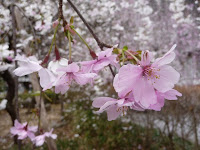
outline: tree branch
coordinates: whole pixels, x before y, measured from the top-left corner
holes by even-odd
[[[106,44],[100,41],[96,34],[94,32],[85,19],[81,14],[74,4],[70,1],[72,0],[67,0],[68,2],[75,11],[77,14],[81,19],[88,29],[90,33],[91,33],[93,37],[96,41],[100,49],[103,50],[104,47],[110,48],[114,47],[113,46]],[[109,67],[114,78],[115,74],[110,64]]]
[[[72,0],[67,0],[68,2],[71,6],[76,12],[81,19],[88,29],[89,31],[92,35],[96,41],[101,50],[103,50],[104,47],[110,48],[114,47],[113,46],[106,44],[100,41],[99,39],[93,31],[91,27],[89,25],[85,19],[81,14],[74,4],[70,1]]]
[[[15,14],[15,10],[14,10],[15,8],[14,3],[13,6],[12,4],[10,8],[12,20],[12,47],[14,51],[14,56],[18,55],[17,54],[16,47],[16,21]],[[18,78],[19,77],[15,76],[15,81],[16,85],[15,90],[15,105],[17,120],[21,121],[20,120],[19,115],[19,109],[18,104],[19,106],[18,101]],[[15,68],[17,68],[18,64],[17,66],[17,61],[15,61]]]

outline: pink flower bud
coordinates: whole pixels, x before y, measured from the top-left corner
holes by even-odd
[[[57,20],[55,21],[54,21],[52,25],[54,29],[59,23],[59,21]]]
[[[55,47],[55,51],[54,51],[56,56],[56,60],[60,60],[60,55],[58,50],[56,46]]]

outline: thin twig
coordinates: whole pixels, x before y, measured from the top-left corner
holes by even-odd
[[[40,133],[41,127],[41,110],[42,100],[42,96],[43,92],[41,86],[40,88],[40,97],[39,104],[38,109],[39,107],[38,114],[38,135]]]
[[[99,39],[93,31],[91,27],[89,25],[85,19],[81,14],[74,4],[70,1],[72,0],[67,0],[68,2],[71,6],[76,12],[86,26],[96,41],[101,50],[103,50],[104,47],[110,48],[114,47],[113,46],[106,44],[100,41]]]
[[[93,37],[96,41],[100,49],[103,50],[104,47],[110,48],[114,47],[113,46],[106,44],[100,41],[99,39],[94,32],[85,19],[81,14],[74,4],[70,1],[72,0],[67,0],[68,2],[78,15],[86,26],[91,34],[92,34]],[[115,74],[110,64],[109,67],[114,78]]]
[[[59,18],[63,20],[64,20],[63,12],[62,8],[63,4],[63,0],[59,0]]]

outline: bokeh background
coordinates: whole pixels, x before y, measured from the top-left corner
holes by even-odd
[[[69,149],[114,149],[147,150],[145,149],[160,150],[189,150],[200,149],[200,61],[200,0],[91,0],[76,0],[74,3],[102,42],[112,45],[118,44],[121,48],[126,45],[131,50],[152,50],[155,57],[161,56],[169,50],[173,44],[178,44],[175,51],[176,58],[172,65],[181,73],[180,81],[175,88],[184,95],[176,101],[167,101],[161,112],[149,111],[140,112],[129,110],[126,114],[115,121],[108,122],[105,113],[98,115],[94,113],[95,109],[91,106],[92,99],[98,96],[108,96],[115,97],[117,96],[113,88],[112,83],[113,78],[108,68],[102,71],[100,76],[95,82],[93,86],[89,85],[81,87],[75,85],[64,95],[58,95],[49,90],[45,94],[44,100],[46,109],[49,126],[53,127],[58,136],[56,142],[58,149],[62,150]],[[39,59],[43,59],[48,51],[53,37],[53,31],[52,24],[58,17],[58,2],[53,0],[15,0],[16,27],[17,33],[16,44],[18,52],[23,52],[27,55],[36,55]],[[35,108],[35,104],[39,95],[37,89],[34,91],[34,84],[36,81],[33,75],[19,78],[19,88],[18,88],[20,108],[20,116],[22,121],[31,120],[31,124],[37,124],[37,119],[34,112]],[[0,0],[0,57],[13,57],[12,32],[13,34],[11,10],[9,6],[14,2],[10,0]],[[79,32],[93,49],[96,53],[100,51],[95,41],[85,26],[66,0],[63,0],[63,13],[68,22],[73,15],[75,28]],[[13,125],[10,117],[6,110],[0,110],[0,149],[15,149],[14,143],[11,135],[8,129]],[[5,79],[5,72],[9,72],[10,76],[15,65],[11,63],[0,62],[0,101],[5,98],[10,86]],[[75,35],[72,53],[72,57],[74,61],[90,60],[91,58],[86,46]],[[61,30],[59,30],[56,42],[62,56],[68,58],[68,41]],[[31,149],[29,140],[23,142],[23,149]],[[46,145],[37,149],[47,149]]]

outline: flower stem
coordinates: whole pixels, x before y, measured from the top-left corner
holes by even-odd
[[[52,50],[53,45],[56,39],[56,35],[58,28],[60,25],[60,20],[62,19],[59,19],[59,23],[56,27],[54,31],[54,34],[51,44],[48,54],[49,56]]]
[[[71,63],[71,41],[70,32],[68,30],[67,37],[68,35],[69,45],[69,60]]]
[[[122,63],[122,67],[124,65],[125,59],[124,51],[122,49],[122,56],[123,60]]]
[[[126,51],[127,53],[131,55],[131,57],[133,57],[136,61],[138,64],[139,60],[136,58],[138,57],[136,57],[131,53],[128,51]]]
[[[76,30],[72,28],[72,29],[79,37],[87,47],[89,50],[92,50],[85,40],[83,38]]]

